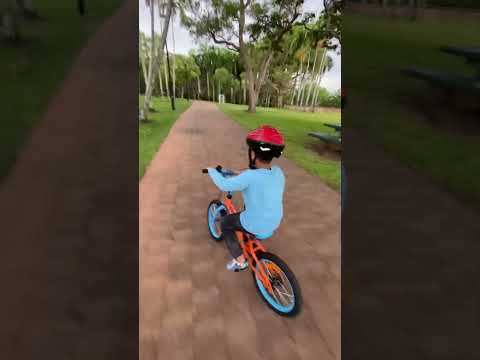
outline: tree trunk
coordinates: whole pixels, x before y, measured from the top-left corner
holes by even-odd
[[[140,115],[140,120],[146,120],[148,117],[150,102],[153,89],[154,81],[154,70],[158,70],[158,64],[159,58],[163,55],[163,51],[165,44],[168,31],[171,14],[172,14],[173,0],[169,0],[167,4],[165,19],[164,25],[159,44],[159,54],[155,54],[155,39],[154,16],[154,6],[153,2],[150,3],[151,13],[151,20],[152,42],[152,47],[149,72],[148,77],[148,81],[144,100],[144,104],[143,109]]]
[[[310,106],[314,108],[314,102],[319,92],[319,90],[321,79],[326,62],[328,61],[327,50],[325,49],[322,55],[320,66],[315,77],[315,84],[318,85],[315,89],[311,102]]]
[[[170,60],[169,61],[170,58],[167,44],[165,44],[166,54],[166,60],[168,71],[168,85],[170,88],[170,94],[173,94],[173,86],[171,73]],[[174,96],[172,96],[170,97],[171,103],[171,108],[174,112],[175,108],[175,100]]]
[[[216,102],[215,97],[215,81],[212,81],[212,101],[215,102]]]
[[[325,56],[326,58],[322,66],[321,71],[318,77],[317,83],[318,87],[317,93],[314,95],[314,99],[313,112],[317,103],[318,98],[320,91],[320,87],[321,81],[325,73],[325,70],[328,59],[326,52],[325,51]]]
[[[141,118],[143,121],[143,117],[146,121],[150,107],[150,95],[152,92],[153,84],[154,80],[153,75],[153,66],[155,55],[154,41],[155,37],[154,9],[152,2],[150,5],[151,35],[150,54],[149,64],[149,68],[146,83],[146,89],[144,99],[144,112]]]
[[[148,78],[148,74],[146,64],[145,52],[147,51],[146,46],[146,45],[144,42],[145,40],[142,35],[140,38],[140,58],[142,69],[144,79],[145,87],[146,87],[147,80]]]
[[[181,91],[181,98],[184,98],[184,86],[182,86]]]
[[[309,64],[310,56],[310,49],[309,51],[307,64],[307,68],[303,71],[301,80],[300,81],[299,89],[297,94],[296,105],[299,106],[300,102],[300,98],[302,94],[303,91],[305,78]]]
[[[245,80],[242,81],[243,93],[243,104],[246,104],[247,103],[246,98],[247,93],[247,89],[245,85]]]
[[[295,79],[293,90],[293,92],[294,92],[292,97],[291,104],[289,105],[293,105],[295,103],[295,99],[298,98],[300,90],[300,88],[298,90],[296,89],[297,85],[297,80],[300,73],[301,75],[303,68],[303,63],[304,61],[302,60],[299,71],[296,76]],[[301,80],[300,82],[300,86],[301,86]]]
[[[174,99],[176,96],[176,79],[175,62],[175,54],[173,54],[172,59],[172,70],[173,86],[172,90]]]
[[[230,96],[231,94],[230,98],[230,102],[232,103],[236,102],[234,101],[233,88],[230,88],[231,92],[230,90]]]
[[[210,90],[209,75],[208,70],[206,74],[207,90],[207,100],[210,100]]]
[[[166,88],[167,97],[171,98],[170,97],[170,91],[169,87],[168,74],[167,67],[168,65],[166,60],[164,63],[164,72]]]
[[[159,81],[160,91],[162,98],[164,95],[163,84],[161,70],[161,66],[159,66],[158,71],[158,77]]]
[[[270,63],[273,57],[273,51],[270,51],[267,56],[264,60],[261,65],[259,77],[257,78],[257,82],[255,88],[256,94],[260,93],[262,86],[263,86]]]
[[[172,62],[173,82],[173,91],[172,89],[173,94],[173,98],[177,97],[176,96],[176,75],[175,56],[175,41],[174,37],[173,20],[172,22],[172,45],[173,49]],[[170,0],[170,1],[174,2],[171,0]]]
[[[310,84],[306,101],[306,105],[308,106],[308,103],[311,98],[311,94],[313,86],[314,81],[311,81]],[[315,54],[313,66],[312,73],[315,78],[315,71],[316,63],[318,55],[318,47],[316,47],[315,50]]]
[[[164,46],[162,46],[161,42],[161,38],[159,42],[158,44],[155,44],[156,54],[156,60],[154,70],[157,74],[158,76],[160,89],[161,95],[162,97],[164,94],[163,87],[163,83],[161,73],[161,61],[163,58],[163,50]]]
[[[143,72],[145,87],[147,82],[148,76],[148,74],[145,61],[144,59],[141,60],[142,64],[142,72]],[[146,90],[146,87],[145,88]]]
[[[246,68],[246,74],[248,89],[248,112],[254,113],[256,112],[257,94],[255,93],[254,82],[254,77],[253,72],[250,66],[249,65],[247,70]]]
[[[255,113],[256,111],[256,100],[255,84],[252,66],[246,45],[243,38],[244,33],[245,29],[245,12],[246,8],[244,0],[240,0],[239,19],[239,44],[240,56],[244,65],[245,69],[246,78],[248,82],[248,97],[249,95],[248,104],[248,112]]]
[[[317,106],[318,98],[318,97],[320,93],[320,85],[322,77],[323,76],[320,76],[317,81],[317,85],[316,83],[318,89],[314,95],[312,108],[312,112],[315,112],[315,107]]]
[[[298,101],[297,106],[302,106],[304,97],[306,76],[309,70],[310,60],[311,52],[310,50],[312,49],[309,49],[309,53],[308,57],[307,66],[304,72],[301,83],[300,92]]]

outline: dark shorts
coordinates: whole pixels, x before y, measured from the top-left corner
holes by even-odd
[[[222,220],[221,227],[222,231],[222,235],[225,241],[227,247],[232,257],[237,258],[243,253],[242,249],[238,240],[235,233],[237,231],[247,232],[241,224],[240,219],[240,213],[236,213],[225,216]]]

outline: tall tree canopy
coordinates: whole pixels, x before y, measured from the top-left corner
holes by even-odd
[[[305,0],[268,0],[261,2],[250,0],[233,1],[229,0],[190,0],[182,11],[182,22],[190,31],[193,35],[199,38],[207,38],[218,44],[222,45],[231,50],[239,53],[244,68],[248,87],[249,105],[249,111],[255,112],[258,96],[274,53],[281,50],[280,45],[284,37],[296,24],[301,22],[306,23],[314,14],[302,14],[302,7]],[[266,50],[259,69],[258,76],[255,76],[252,61],[252,44],[262,42]]]

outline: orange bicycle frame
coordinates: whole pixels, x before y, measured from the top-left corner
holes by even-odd
[[[265,289],[271,294],[273,294],[273,290],[269,279],[265,272],[263,266],[259,266],[260,271],[258,271],[254,265],[258,263],[258,259],[256,255],[257,251],[266,251],[265,247],[257,240],[253,238],[249,235],[241,231],[236,231],[236,235],[239,242],[243,251],[243,253],[248,262],[250,269],[254,272],[257,277],[262,283]],[[227,193],[223,193],[222,199],[222,203],[226,206],[229,214],[237,213],[233,203],[232,199],[225,194]],[[249,240],[245,245],[245,241],[244,236]]]

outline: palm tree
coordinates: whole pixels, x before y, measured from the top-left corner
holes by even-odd
[[[148,77],[144,100],[144,104],[140,114],[140,120],[144,121],[147,120],[150,106],[150,102],[155,81],[154,71],[158,70],[159,59],[162,57],[168,31],[170,19],[173,7],[173,0],[167,0],[167,2],[161,4],[164,15],[164,23],[158,46],[159,48],[157,52],[155,50],[155,35],[154,12],[154,0],[146,0],[146,4],[150,7],[151,27],[151,52],[149,66]]]
[[[154,70],[158,78],[161,96],[163,96],[164,93],[163,88],[163,83],[161,73],[161,64],[163,57],[163,53],[160,48],[160,44],[159,43],[160,39],[156,38],[155,41],[156,57],[158,57],[157,66],[158,64],[158,66],[154,68]]]
[[[172,90],[172,95],[174,99],[176,96],[176,77],[175,68],[176,70],[175,61],[175,42],[173,24],[173,18],[171,26],[172,28],[171,34],[172,33],[172,58],[172,79],[173,83]]]
[[[318,44],[315,48],[315,54],[313,66],[312,71],[312,77],[315,77],[315,73],[316,63],[318,55]],[[308,92],[308,93],[305,104],[307,105],[310,98],[311,98],[311,94],[314,81],[310,81],[310,86]]]
[[[293,105],[298,100],[299,92],[300,94],[300,89],[297,90],[297,84],[298,76],[303,73],[303,65],[305,61],[306,53],[305,54],[305,49],[301,49],[298,53],[298,59],[300,63],[300,67],[297,71],[294,82],[293,90],[293,94],[290,105]],[[301,86],[301,81],[300,84]]]
[[[144,32],[140,32],[139,37],[139,53],[140,61],[144,78],[145,84],[146,85],[148,74],[146,63],[147,57],[148,47]]]
[[[300,92],[299,97],[297,101],[297,106],[302,106],[303,104],[304,95],[306,84],[305,86],[305,82],[308,80],[306,78],[309,71],[310,65],[311,50],[312,49],[308,48],[308,58],[307,65],[304,71],[300,85]]]
[[[164,72],[166,88],[167,97],[171,98],[170,97],[170,91],[168,77],[168,70],[167,68],[168,66],[166,57],[165,56],[165,61],[163,62],[164,66],[163,65],[164,71]]]
[[[320,93],[321,88],[320,85],[323,77],[326,71],[327,71],[333,66],[332,61],[332,60],[328,55],[326,50],[324,50],[324,57],[320,68],[319,69],[318,75],[316,83],[317,86],[313,96],[312,103],[311,102],[312,111],[314,111],[317,103],[318,97]]]

